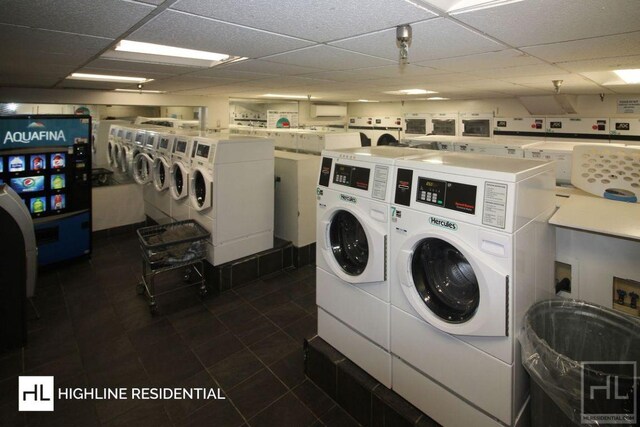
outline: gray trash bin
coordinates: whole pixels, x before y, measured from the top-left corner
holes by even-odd
[[[580,301],[559,299],[538,302],[525,314],[523,330],[519,339],[522,346],[522,362],[531,377],[531,418],[533,427],[560,427],[581,425],[584,415],[603,414],[633,416],[634,406],[640,411],[638,403],[638,377],[633,376],[633,363],[616,363],[621,362],[635,362],[637,376],[640,369],[640,321],[630,316],[599,306]],[[583,390],[594,390],[593,399],[589,397],[583,402]],[[636,423],[640,422],[640,414],[636,414]],[[609,422],[600,422],[595,425],[609,424]],[[606,397],[607,387],[611,393]],[[615,362],[602,364],[596,362]]]

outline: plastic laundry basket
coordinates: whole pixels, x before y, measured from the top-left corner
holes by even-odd
[[[638,405],[638,394],[633,394],[634,387],[638,391],[638,378],[629,373],[630,363],[617,365],[582,364],[585,362],[636,362],[636,371],[640,369],[640,321],[632,317],[606,308],[580,301],[559,299],[539,302],[530,308],[524,319],[524,329],[520,336],[522,348],[522,363],[531,376],[531,418],[533,427],[559,427],[581,425],[583,409],[583,377],[588,390],[592,386],[601,387],[607,385],[607,378],[617,378],[618,396],[630,396],[630,398],[617,400],[596,398],[587,402],[587,414],[627,414],[631,416]]]

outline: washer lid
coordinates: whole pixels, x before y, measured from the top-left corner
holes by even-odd
[[[470,263],[460,251],[448,242],[435,238],[428,238],[421,241],[414,250],[411,264],[413,283],[420,297],[426,306],[436,315],[445,321],[452,323],[461,323],[469,320],[475,313],[479,306],[480,296],[480,290],[478,280]]]
[[[369,259],[369,243],[364,228],[358,219],[352,214],[345,210],[340,210],[334,215],[329,228],[329,236],[330,246],[334,257],[339,266],[345,273],[353,276],[357,276],[363,273],[367,266]]]

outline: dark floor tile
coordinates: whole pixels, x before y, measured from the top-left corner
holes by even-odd
[[[27,330],[30,332],[47,327],[51,328],[55,328],[57,324],[63,323],[70,320],[66,306],[67,305],[55,306],[49,306],[41,303],[41,301],[34,301],[39,317],[37,317],[36,312],[28,305],[27,305],[29,313],[27,324]]]
[[[109,341],[117,338],[125,333],[124,329],[112,307],[108,306],[100,309],[90,315],[74,319],[74,329],[79,345],[84,346],[96,346],[106,341]]]
[[[221,361],[235,353],[245,348],[245,347],[231,332],[227,332],[212,338],[211,338],[201,345],[192,349],[204,367],[209,367]]]
[[[276,291],[254,300],[251,301],[251,305],[261,312],[263,313],[267,312],[284,304],[290,301],[290,299],[288,295],[282,291]]]
[[[107,427],[168,427],[173,425],[163,407],[161,403],[157,401],[143,401],[137,406],[101,425]]]
[[[251,258],[235,264],[231,265],[231,286],[235,288],[237,286],[253,281],[259,277],[258,262],[257,256],[256,258]]]
[[[0,405],[0,427],[22,427],[27,425],[26,413],[22,412],[18,412],[16,404],[12,402]]]
[[[29,333],[27,345],[24,352],[25,369],[29,370],[63,356],[73,353],[77,351],[77,346],[76,341],[73,335],[73,329],[69,321],[58,324],[55,328],[47,327]]]
[[[316,292],[311,292],[307,294],[294,300],[294,302],[302,308],[309,313],[313,313],[317,310],[316,297]]]
[[[301,343],[306,339],[308,340],[312,338],[317,335],[317,319],[311,315],[307,315],[285,327],[284,330],[285,332],[297,341]]]
[[[158,315],[154,316],[150,313],[148,303],[144,297],[136,295],[132,295],[124,302],[114,303],[114,308],[123,327],[127,331],[137,329],[154,323],[162,319],[163,315]]]
[[[17,400],[18,381],[18,376],[13,376],[1,381],[0,382],[0,406],[9,403],[13,404],[17,409],[17,405],[18,399]]]
[[[176,399],[164,401],[164,406],[171,419],[174,423],[183,419],[209,402],[205,395],[201,398],[194,397],[190,399]],[[206,370],[202,370],[193,376],[182,381],[169,385],[173,387],[189,389],[194,388],[217,389],[217,385]]]
[[[204,301],[203,303],[214,315],[219,316],[227,312],[237,308],[244,304],[244,300],[239,296],[232,290],[223,292],[218,295],[212,296]]]
[[[128,336],[122,335],[110,341],[105,341],[98,346],[84,347],[80,347],[80,354],[82,358],[84,370],[90,372],[103,370],[120,360],[127,359],[137,359],[138,356]]]
[[[293,352],[271,365],[270,368],[275,375],[288,387],[292,389],[299,385],[305,381],[304,364],[304,355],[302,349],[302,343],[300,343],[299,349]]]
[[[297,281],[311,277],[315,276],[316,270],[316,265],[306,265],[299,268],[287,271],[287,272],[293,279]]]
[[[227,400],[212,401],[207,404],[176,424],[180,426],[196,427],[209,426],[216,426],[235,427],[244,425],[245,421],[228,399]]]
[[[277,425],[296,426],[310,426],[317,420],[310,410],[303,405],[296,397],[293,393],[289,392],[277,401],[249,420],[249,424],[253,427],[269,427]]]
[[[309,314],[299,306],[292,302],[288,302],[264,314],[280,328],[284,328],[296,321]]]
[[[232,310],[217,316],[219,320],[223,323],[233,332],[235,332],[243,329],[243,327],[251,321],[261,316],[259,312],[248,304],[245,303],[240,306]]]
[[[23,362],[22,349],[18,349],[4,354],[0,356],[0,381],[4,380],[10,377],[13,377],[20,374],[23,370]]]
[[[149,346],[176,334],[176,331],[171,323],[165,318],[148,325],[129,331],[127,335],[135,348],[141,351]]]
[[[302,354],[302,346],[282,331],[278,331],[273,334],[266,337],[250,346],[249,347],[264,364],[269,365],[274,363],[293,352],[299,349]]]
[[[227,395],[242,414],[245,418],[249,419],[264,409],[284,394],[287,390],[273,374],[266,369],[263,369],[237,386],[227,391]]]
[[[40,376],[55,376],[56,380],[59,381],[76,376],[83,371],[82,359],[77,351],[52,360],[33,369],[26,371],[23,375]]]
[[[114,358],[110,363],[87,372],[88,382],[91,387],[123,387],[135,385],[148,386],[149,379],[143,367],[138,358],[125,355],[118,358]]]
[[[296,300],[303,297],[315,292],[315,288],[314,284],[307,279],[302,279],[304,280],[292,281],[284,286],[283,290],[292,300]]]
[[[94,405],[91,401],[70,401],[63,405],[57,400],[54,412],[31,412],[27,414],[27,421],[29,426],[40,427],[85,427],[98,426],[99,423]]]
[[[176,382],[192,376],[203,369],[202,365],[195,356],[189,347],[177,336],[173,336],[148,346],[139,352],[143,364],[151,379],[154,384],[170,385]]]
[[[168,319],[177,331],[183,331],[194,327],[209,319],[213,316],[209,310],[204,305],[200,304],[177,313],[169,314]]]
[[[224,390],[229,390],[248,378],[252,376],[265,367],[263,363],[249,350],[245,349],[238,352],[207,369]]]
[[[293,392],[318,418],[322,416],[335,406],[335,402],[325,393],[310,380],[307,379],[294,389]]]
[[[258,257],[258,271],[260,276],[270,275],[274,273],[279,272],[283,269],[283,256],[282,251],[278,250]]]
[[[198,325],[186,330],[180,331],[179,333],[187,344],[193,348],[205,344],[211,339],[216,337],[228,331],[227,327],[215,317],[213,315],[209,314],[207,319],[202,321]]]
[[[407,427],[414,426],[424,414],[396,393],[381,385],[379,385],[373,389],[372,398],[372,424],[383,427],[388,426]]]
[[[280,283],[272,280],[267,282],[268,281],[264,279],[260,279],[240,287],[235,288],[236,293],[243,298],[248,301],[252,301],[278,290],[282,287]],[[277,275],[278,278],[283,275]]]
[[[320,420],[324,425],[334,427],[355,427],[359,426],[358,422],[351,417],[346,411],[336,404],[333,408],[332,408],[321,417],[320,416]]]
[[[242,325],[239,325],[233,332],[236,337],[247,346],[251,345],[276,332],[278,329],[269,319],[261,315],[260,316]]]

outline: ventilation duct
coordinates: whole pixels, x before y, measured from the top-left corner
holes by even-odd
[[[518,97],[519,100],[531,115],[552,115],[573,114],[577,113],[576,107],[577,101],[577,97],[574,95],[551,95],[547,96],[526,96]]]

